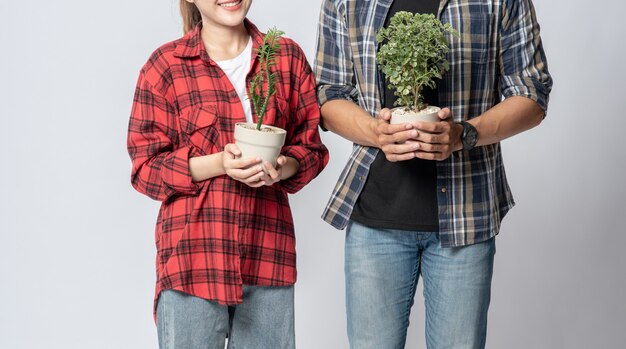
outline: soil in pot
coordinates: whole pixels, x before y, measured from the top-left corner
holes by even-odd
[[[409,110],[405,107],[400,107],[392,109],[392,116],[390,122],[392,124],[412,123],[416,121],[425,121],[434,122],[439,121],[438,112],[442,109],[434,106],[429,106],[417,112]]]

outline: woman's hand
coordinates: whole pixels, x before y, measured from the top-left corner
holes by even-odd
[[[277,159],[277,164],[275,168],[270,162],[266,161],[265,160],[264,164],[266,171],[261,179],[264,183],[264,185],[270,186],[279,181],[283,178],[283,167],[287,162],[287,158],[281,154]]]
[[[241,152],[235,144],[230,143],[225,146],[222,160],[226,175],[253,188],[259,187],[265,185],[264,179],[265,173],[260,158],[241,159]]]

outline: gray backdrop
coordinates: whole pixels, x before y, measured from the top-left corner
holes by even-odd
[[[155,277],[153,231],[159,204],[133,191],[129,183],[130,164],[125,148],[127,120],[139,68],[156,47],[181,35],[176,0],[112,0],[93,3],[74,0],[46,1],[0,1],[0,348],[157,348],[151,307]],[[609,0],[592,7],[583,0],[535,0],[550,68],[555,80],[548,117],[540,127],[503,143],[505,162],[517,205],[505,219],[499,239],[489,323],[488,348],[622,348],[626,342],[625,259],[623,252],[626,241],[623,225],[626,209],[624,120],[626,71],[623,61],[626,51],[623,1]],[[343,233],[323,223],[319,217],[351,146],[333,134],[322,135],[331,152],[331,162],[321,176],[291,200],[297,226],[299,271],[297,290],[297,341],[299,349],[346,348],[343,273]],[[256,0],[249,17],[263,30],[274,24],[300,43],[312,62],[320,0]],[[407,347],[423,349],[423,303],[418,290]]]

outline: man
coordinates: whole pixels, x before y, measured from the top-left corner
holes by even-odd
[[[403,348],[418,277],[423,276],[426,311],[426,340],[428,348],[484,348],[495,244],[501,221],[514,202],[506,179],[499,142],[539,124],[544,118],[552,85],[531,0],[420,0],[323,0],[320,20],[316,72],[323,127],[355,143],[351,157],[341,175],[323,215],[324,219],[338,229],[347,228],[345,253],[346,295],[349,340],[352,348]],[[440,122],[392,125],[388,123],[394,98],[376,65],[376,33],[399,10],[435,14],[445,23],[450,23],[461,35],[449,38],[450,51],[447,57],[451,68],[426,97],[427,103],[446,107],[439,114]]]

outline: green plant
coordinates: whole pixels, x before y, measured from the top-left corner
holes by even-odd
[[[390,20],[389,26],[380,30],[377,36],[377,40],[381,45],[377,55],[377,61],[397,99],[395,105],[406,106],[411,110],[418,111],[426,108],[421,93],[422,89],[427,86],[433,88],[437,87],[435,78],[441,78],[448,69],[448,63],[445,57],[449,49],[446,34],[458,35],[457,31],[449,24],[444,24],[431,14],[415,14],[404,11],[398,11]]]
[[[249,97],[252,102],[253,108],[258,118],[256,129],[260,130],[270,97],[276,93],[275,87],[277,72],[271,72],[271,68],[276,65],[275,60],[276,55],[280,49],[280,45],[279,38],[285,33],[273,26],[266,34],[261,45],[257,51],[257,57],[260,66],[259,70],[250,83],[249,92]],[[267,81],[267,86],[264,88],[264,81]]]

